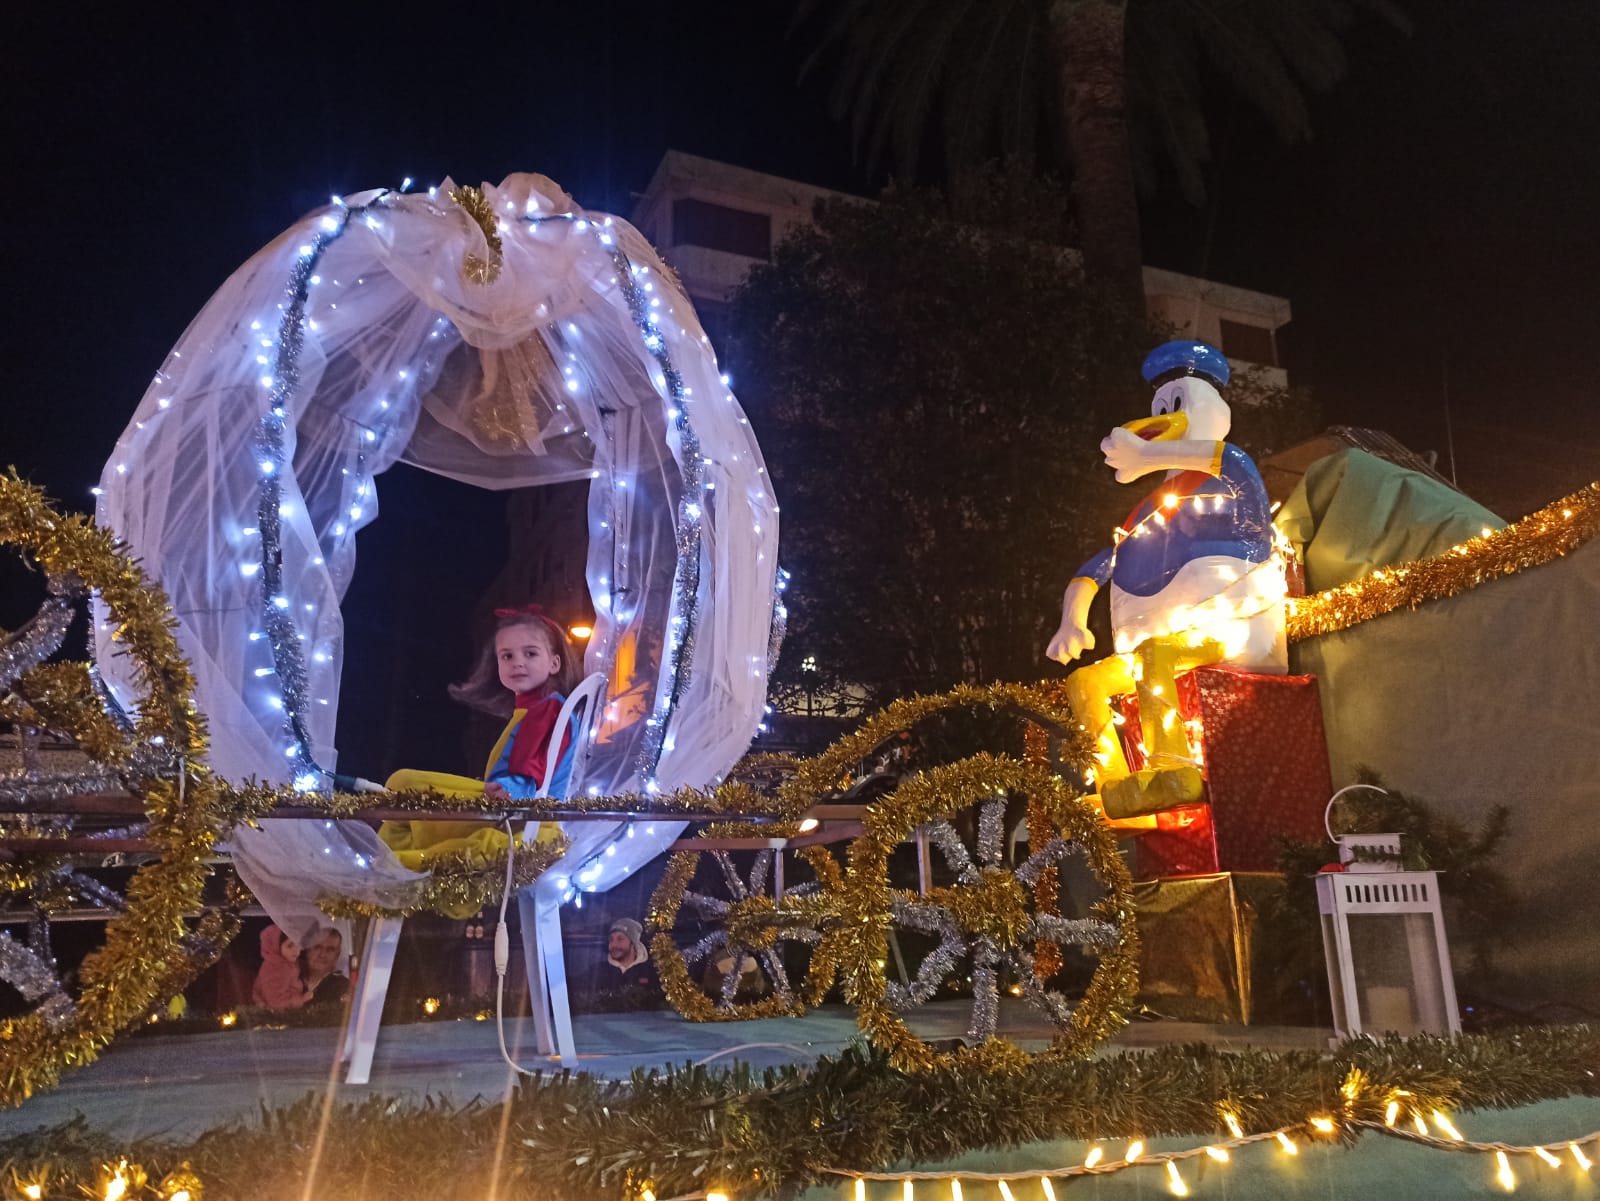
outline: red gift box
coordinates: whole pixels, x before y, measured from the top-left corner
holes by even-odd
[[[1203,757],[1206,792],[1204,805],[1156,814],[1156,828],[1138,839],[1136,865],[1138,879],[1224,871],[1276,871],[1279,839],[1314,840],[1323,836],[1323,815],[1332,784],[1316,677],[1255,674],[1221,666],[1206,666],[1178,676],[1177,685],[1180,718],[1200,724],[1189,726],[1191,742]],[[1119,708],[1127,720],[1121,729],[1131,768],[1144,766],[1137,745],[1137,698],[1119,697]]]

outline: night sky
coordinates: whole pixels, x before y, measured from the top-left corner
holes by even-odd
[[[9,409],[0,455],[69,503],[79,503],[154,368],[213,290],[257,248],[330,193],[451,175],[467,183],[528,169],[551,175],[587,206],[625,213],[667,146],[852,191],[877,185],[852,163],[847,131],[828,117],[823,84],[795,84],[802,46],[786,39],[782,5],[731,1],[637,4],[610,0],[584,7],[196,5],[185,14],[157,6],[22,6],[10,21],[3,86],[11,129],[5,259],[10,301],[4,331]],[[1600,86],[1600,16],[1590,0],[1408,0],[1417,28],[1409,38],[1373,20],[1356,26],[1347,81],[1313,103],[1315,141],[1285,148],[1244,105],[1216,102],[1210,204],[1198,211],[1167,195],[1146,202],[1147,261],[1290,297],[1296,316],[1283,341],[1295,381],[1315,388],[1330,420],[1382,425],[1421,450],[1445,450],[1445,376],[1465,487],[1490,492],[1490,463],[1467,453],[1487,429],[1515,432],[1511,466],[1540,496],[1566,485],[1574,446],[1586,446],[1600,465],[1600,421],[1589,376],[1600,316],[1594,293],[1600,278]],[[1541,437],[1563,455],[1560,477],[1542,489],[1532,448]]]
[[[795,83],[803,47],[786,39],[783,7],[754,0],[643,4],[606,0],[586,6],[393,5],[19,6],[8,21],[3,78],[8,144],[4,421],[0,457],[70,506],[87,507],[87,491],[157,365],[210,294],[255,250],[329,195],[416,180],[476,182],[527,169],[552,176],[586,206],[626,214],[667,147],[846,190],[868,192],[880,184],[853,164],[847,130],[827,116],[824,83]],[[1242,105],[1216,100],[1210,202],[1198,211],[1167,195],[1145,205],[1146,261],[1290,297],[1296,315],[1282,342],[1294,381],[1316,390],[1328,421],[1383,426],[1420,451],[1439,450],[1447,474],[1446,389],[1462,487],[1513,517],[1600,474],[1600,422],[1594,378],[1600,319],[1600,86],[1600,16],[1591,0],[1402,0],[1417,24],[1411,37],[1370,21],[1351,36],[1349,78],[1312,104],[1315,141],[1286,148]],[[465,599],[493,573],[499,503],[385,479],[385,505],[409,504],[440,532],[479,523],[484,541],[452,540],[482,564],[459,584]],[[419,530],[378,523],[361,537],[364,564],[418,543]],[[356,589],[371,603],[390,582],[358,574]]]

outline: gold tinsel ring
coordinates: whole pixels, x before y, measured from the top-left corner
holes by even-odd
[[[650,903],[649,922],[652,930],[651,951],[668,1000],[683,1017],[695,1021],[726,1021],[778,1016],[797,1016],[820,1004],[834,981],[835,967],[826,937],[812,949],[804,980],[792,988],[788,1000],[775,990],[757,1000],[718,1005],[692,977],[689,965],[672,934],[696,871],[708,852],[681,851],[672,855]],[[784,918],[815,928],[829,912],[843,876],[837,862],[825,846],[811,845],[794,852],[810,867],[819,887],[812,895],[784,898]],[[791,837],[798,833],[798,824],[791,821],[778,824],[715,823],[698,835],[705,839],[741,837]],[[783,941],[775,924],[771,930],[762,930],[748,942],[735,945],[735,951],[775,950]],[[735,905],[745,924],[760,921],[764,898],[753,897]]]
[[[856,731],[839,740],[820,755],[801,762],[794,776],[779,789],[778,809],[786,815],[798,816],[816,801],[846,785],[852,770],[862,759],[894,735],[931,716],[956,708],[1011,709],[1032,721],[1046,723],[1062,737],[1061,762],[1081,779],[1091,763],[1092,745],[1058,691],[1046,686],[998,683],[985,686],[963,685],[944,693],[899,699],[866,720]]]
[[[14,1105],[55,1082],[64,1068],[88,1063],[120,1031],[180,990],[200,964],[185,946],[186,938],[212,945],[225,941],[225,916],[214,911],[200,918],[209,857],[223,829],[215,784],[203,766],[208,746],[204,724],[193,702],[194,679],[177,643],[169,603],[107,531],[95,528],[85,517],[62,514],[13,473],[0,477],[0,543],[20,549],[53,578],[75,573],[106,605],[121,651],[134,662],[145,689],[133,730],[125,735],[106,715],[85,666],[61,663],[34,669],[16,682],[7,701],[8,714],[74,738],[91,759],[120,771],[143,802],[149,818],[146,836],[157,852],[156,861],[140,865],[127,892],[128,906],[108,919],[103,947],[88,955],[78,971],[82,986],[72,1011],[48,1019],[38,1011],[0,1022],[0,1101]],[[137,775],[134,750],[153,745],[167,747],[182,766],[183,780]]]
[[[855,1005],[860,1028],[903,1070],[924,1070],[972,1061],[1001,1069],[1021,1067],[1029,1058],[1021,1048],[999,1036],[957,1052],[938,1052],[917,1036],[889,1005],[886,971],[893,896],[887,875],[889,854],[925,823],[948,819],[970,806],[1003,793],[1022,793],[1039,806],[1054,830],[1080,844],[1106,896],[1096,905],[1096,915],[1117,926],[1117,942],[1098,951],[1099,962],[1089,987],[1042,1058],[1060,1059],[1084,1057],[1124,1024],[1137,987],[1138,956],[1131,877],[1118,851],[1116,838],[1095,809],[1046,768],[1006,758],[980,755],[910,777],[869,811],[862,835],[851,846],[849,869],[840,892],[841,924],[833,937],[847,1000]],[[1012,897],[1011,890],[994,890],[995,898]]]

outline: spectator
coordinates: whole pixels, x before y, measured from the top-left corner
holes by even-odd
[[[317,1003],[342,1001],[350,985],[347,977],[338,970],[343,955],[342,934],[336,927],[325,927],[316,932],[301,955],[300,966],[302,981],[312,994],[311,1001]]]
[[[263,930],[260,939],[262,962],[252,989],[251,999],[254,1004],[276,1010],[299,1008],[311,1000],[312,992],[302,981],[300,969],[300,944],[274,924]]]
[[[658,983],[656,973],[642,940],[643,926],[632,918],[619,918],[609,927],[607,964],[620,975],[609,980],[609,987],[620,988],[631,986],[652,986]]]

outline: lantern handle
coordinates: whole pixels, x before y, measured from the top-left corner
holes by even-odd
[[[1331,842],[1337,845],[1339,841],[1339,836],[1335,835],[1331,826],[1331,814],[1336,803],[1345,793],[1358,789],[1367,789],[1389,796],[1388,791],[1376,785],[1364,783],[1354,783],[1337,790],[1330,798],[1325,809],[1324,820],[1325,829]]]

